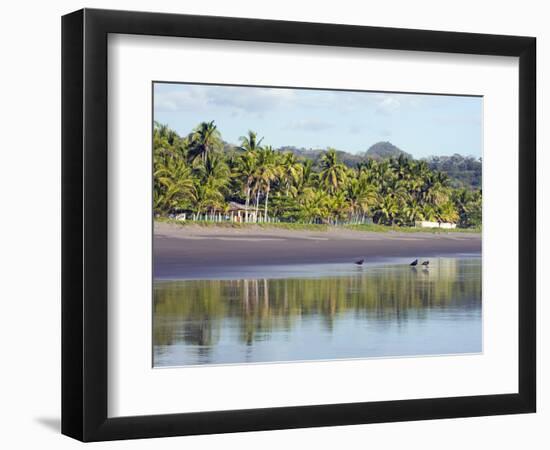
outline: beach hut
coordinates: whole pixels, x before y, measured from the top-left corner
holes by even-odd
[[[251,206],[246,207],[246,205],[235,202],[229,202],[228,212],[230,215],[232,222],[237,222],[242,223],[246,221],[251,222],[257,222],[257,216],[255,208]]]

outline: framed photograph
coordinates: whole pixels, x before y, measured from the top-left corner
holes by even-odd
[[[84,9],[62,17],[62,288],[62,433],[83,441],[94,441],[535,412],[536,398],[536,197],[535,37],[524,37],[232,18]]]

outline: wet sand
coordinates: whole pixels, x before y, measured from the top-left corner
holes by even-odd
[[[258,227],[240,228],[181,226],[165,223],[155,223],[153,240],[154,278],[202,278],[230,272],[237,277],[241,268],[287,264],[353,263],[357,259],[365,258],[367,262],[390,260],[405,258],[412,259],[440,256],[479,255],[481,251],[481,235],[472,233],[435,233],[363,232],[341,229],[319,232],[303,230],[266,229]]]

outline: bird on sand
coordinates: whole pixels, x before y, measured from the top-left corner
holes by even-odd
[[[422,266],[425,266],[426,268],[428,267],[430,262],[428,261],[430,260],[427,260],[422,262]]]
[[[418,259],[415,259],[414,261],[410,263],[410,266],[414,266],[413,267],[417,265],[418,263]]]
[[[361,265],[363,264],[365,260],[364,259],[361,259],[356,261],[355,262],[356,265]]]

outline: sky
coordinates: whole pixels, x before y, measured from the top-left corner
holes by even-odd
[[[466,156],[482,157],[482,98],[478,97],[324,90],[165,83],[154,83],[154,120],[167,125],[184,137],[201,122],[214,120],[225,141],[235,145],[250,130],[256,131],[259,137],[264,137],[262,144],[275,147],[290,146],[309,148],[325,148],[330,147],[356,154],[364,152],[373,144],[380,141],[388,141],[417,158],[435,155],[450,155],[457,153]]]

